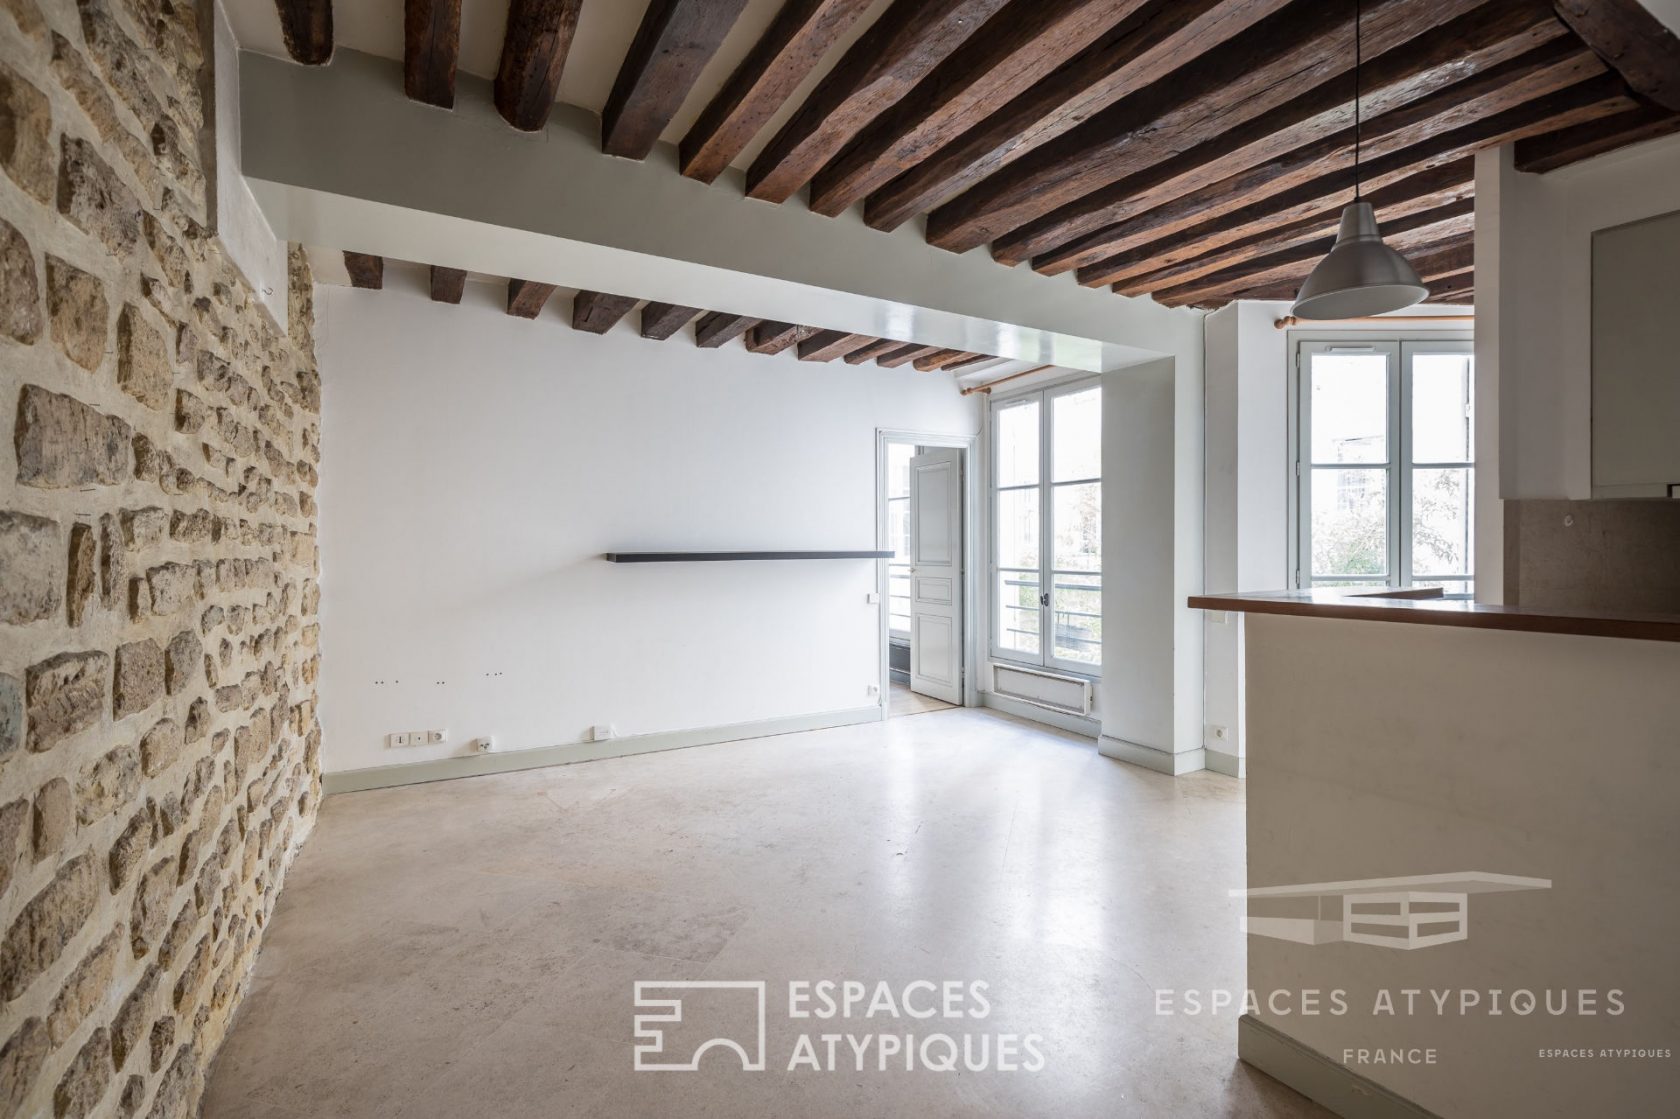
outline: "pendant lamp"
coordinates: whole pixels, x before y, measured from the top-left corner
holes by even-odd
[[[1359,180],[1360,131],[1360,0],[1355,0],[1355,140],[1354,149],[1355,199],[1343,210],[1338,236],[1329,254],[1314,268],[1298,292],[1291,313],[1298,318],[1319,320],[1367,317],[1405,308],[1425,299],[1428,290],[1401,254],[1382,243],[1372,205],[1360,199]]]

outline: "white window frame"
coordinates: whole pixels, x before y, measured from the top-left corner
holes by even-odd
[[[987,578],[984,591],[990,620],[988,638],[991,657],[1011,664],[1041,668],[1092,679],[1101,678],[1102,666],[1055,657],[1052,627],[1054,595],[1048,595],[1057,574],[1096,576],[1100,589],[1106,566],[1095,572],[1058,572],[1052,569],[1054,554],[1053,534],[1054,488],[1061,486],[1102,482],[1102,477],[1053,481],[1053,400],[1061,396],[1103,386],[1100,376],[1072,379],[1037,389],[989,398],[987,421],[989,456],[987,467]],[[999,495],[1006,490],[1035,489],[1039,490],[1039,565],[1037,574],[1042,593],[1039,614],[1040,651],[1037,656],[1002,646],[999,639],[1005,620],[996,595],[999,572],[997,531]],[[1035,400],[1039,409],[1039,467],[1036,483],[1022,486],[998,486],[997,421],[1000,412]]]
[[[902,496],[893,496],[886,488],[886,480],[891,478],[890,465],[892,447],[907,447],[912,458],[923,449],[910,441],[889,437],[885,442],[883,465],[883,502],[885,506],[886,537],[883,542],[883,547],[890,543],[892,512],[894,502],[902,502],[908,511],[910,496],[908,489]],[[908,645],[911,635],[909,630],[893,628],[891,622],[892,577],[896,568],[901,570],[907,580],[912,563],[907,554],[902,558],[884,561],[886,568],[886,583],[884,593],[888,608],[887,612],[889,640]]]
[[[1290,400],[1290,444],[1292,483],[1290,490],[1290,569],[1293,587],[1304,589],[1321,584],[1356,582],[1356,577],[1319,576],[1316,580],[1310,571],[1312,554],[1310,488],[1312,479],[1309,356],[1316,353],[1385,353],[1389,355],[1386,462],[1368,464],[1342,464],[1340,468],[1382,470],[1387,477],[1388,556],[1386,577],[1371,577],[1368,586],[1406,589],[1417,581],[1462,583],[1465,590],[1455,591],[1449,586],[1443,593],[1450,598],[1470,598],[1476,577],[1474,547],[1467,554],[1469,575],[1415,573],[1413,563],[1413,534],[1410,514],[1413,470],[1467,468],[1471,530],[1475,528],[1476,461],[1474,444],[1468,461],[1412,462],[1412,388],[1415,357],[1431,354],[1460,354],[1474,357],[1472,338],[1465,336],[1347,334],[1294,337]],[[1472,376],[1467,406],[1474,406],[1474,380]]]

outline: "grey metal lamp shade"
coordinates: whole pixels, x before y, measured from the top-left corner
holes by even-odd
[[[1411,306],[1427,296],[1427,289],[1404,257],[1381,241],[1372,205],[1356,201],[1344,208],[1337,240],[1328,255],[1313,270],[1298,292],[1292,311],[1298,319],[1341,319],[1371,316]]]

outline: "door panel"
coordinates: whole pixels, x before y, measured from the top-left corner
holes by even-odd
[[[912,655],[911,690],[955,704],[962,704],[962,608],[960,590],[962,583],[962,453],[959,449],[941,448],[914,456],[910,462],[910,512],[912,528]]]

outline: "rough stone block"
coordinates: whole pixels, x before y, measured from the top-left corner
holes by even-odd
[[[73,224],[99,240],[113,255],[125,256],[137,245],[140,233],[140,205],[133,193],[122,182],[92,144],[66,134],[62,140],[58,182],[58,210]]]
[[[0,674],[0,762],[22,745],[24,734],[24,694],[21,682],[14,676]]]
[[[151,812],[146,808],[136,813],[114,843],[108,856],[108,865],[111,893],[118,892],[137,872],[141,863],[150,851],[154,824]]]
[[[207,735],[211,716],[207,701],[201,697],[192,700],[183,728],[184,740],[188,745],[202,740]]]
[[[210,539],[215,518],[207,508],[191,512],[177,511],[172,515],[170,534],[173,539],[187,543],[198,543]]]
[[[19,483],[44,488],[81,488],[97,485],[117,485],[129,479],[133,469],[132,428],[119,418],[106,416],[75,399],[34,385],[25,385],[20,395],[16,446]]]
[[[50,140],[52,122],[49,102],[45,94],[9,67],[0,63],[0,164],[13,181],[42,203],[51,203],[53,187],[53,152]]]
[[[140,981],[126,999],[113,1020],[111,1030],[113,1061],[118,1070],[125,1066],[131,1054],[137,1051],[150,1023],[160,979],[159,969],[153,965],[148,967]]]
[[[137,548],[149,547],[162,542],[167,532],[170,518],[168,511],[155,507],[123,511],[121,515],[124,536],[129,546]]]
[[[9,223],[0,219],[0,332],[18,343],[33,344],[40,336],[42,321],[40,284],[32,249],[20,232]]]
[[[26,673],[26,694],[29,750],[37,752],[45,751],[61,740],[92,725],[104,707],[110,659],[104,652],[62,653],[32,666]]]
[[[67,979],[54,1002],[47,1021],[49,1036],[54,1046],[63,1045],[89,1013],[102,1002],[110,986],[116,963],[121,939],[119,931],[113,930],[93,948]]]
[[[138,794],[141,780],[140,755],[134,746],[116,748],[87,766],[83,772],[77,788],[77,821],[85,826],[121,810]]]
[[[144,772],[149,777],[154,776],[174,763],[180,756],[183,746],[183,734],[181,726],[174,719],[164,718],[153,726],[142,738],[139,745]]]
[[[9,1001],[21,995],[38,976],[54,963],[93,913],[97,897],[98,875],[91,855],[85,853],[62,866],[52,881],[24,905],[0,945],[0,996]]]
[[[152,612],[157,615],[167,615],[174,614],[195,601],[197,594],[197,573],[193,566],[180,563],[168,563],[149,569],[146,576]]]
[[[22,1115],[24,1100],[52,1048],[44,1022],[39,1017],[32,1017],[23,1021],[0,1049],[0,1115]]]
[[[95,276],[49,254],[46,259],[48,308],[53,339],[67,357],[83,368],[92,371],[99,368],[106,354],[109,328],[109,310],[103,283]]]
[[[121,646],[116,650],[116,669],[113,690],[113,715],[118,719],[148,708],[164,695],[166,666],[164,650],[153,639],[146,639]]]
[[[93,525],[77,523],[71,528],[69,549],[66,600],[69,626],[79,626],[82,622],[88,605],[95,593],[97,582],[97,552]]]
[[[153,1023],[150,1039],[150,1069],[154,1072],[158,1071],[168,1057],[174,1043],[175,1019],[171,1016],[165,1015]]]
[[[0,571],[5,575],[0,581],[0,623],[23,624],[52,617],[57,610],[63,581],[59,561],[61,547],[59,526],[51,519],[15,512],[0,512]]]
[[[170,642],[166,651],[165,683],[168,694],[174,695],[184,690],[195,682],[202,667],[204,653],[202,643],[191,629],[181,631]],[[195,707],[202,702],[195,700]]]
[[[73,793],[68,781],[60,776],[46,782],[35,794],[32,812],[32,844],[34,861],[38,863],[60,852],[76,826]]]
[[[118,321],[117,335],[118,351],[118,385],[150,408],[163,411],[170,402],[173,374],[173,368],[163,336],[141,314],[133,304],[125,304]]]
[[[53,1094],[55,1119],[82,1119],[93,1114],[108,1088],[113,1075],[110,1059],[109,1029],[101,1027],[93,1033],[71,1061]]]
[[[116,1113],[117,1119],[135,1119],[144,1103],[145,1097],[145,1078],[136,1072],[127,1078],[118,1101]]]
[[[178,1049],[167,1070],[159,1080],[155,1090],[153,1107],[150,1116],[160,1119],[185,1113],[188,1104],[192,1098],[199,1065],[199,1056],[195,1045],[189,1040]]]
[[[108,608],[120,605],[121,592],[126,572],[126,553],[117,515],[107,513],[101,515],[99,524],[100,542],[100,592],[102,604]]]
[[[177,868],[174,859],[165,857],[153,865],[141,878],[136,891],[130,923],[131,949],[136,958],[143,957],[158,945],[168,925],[169,905],[177,884]]]
[[[28,847],[30,809],[28,800],[19,799],[0,808],[0,896],[4,896],[21,852]]]

